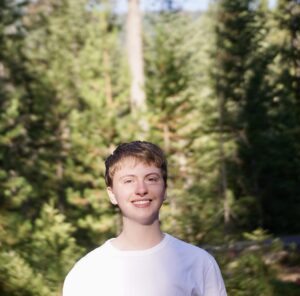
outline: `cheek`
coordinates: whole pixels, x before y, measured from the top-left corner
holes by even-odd
[[[156,190],[156,194],[162,197],[164,197],[166,193],[166,189],[164,188],[157,188]]]
[[[124,186],[126,187],[119,188],[115,191],[115,195],[121,198],[123,197],[123,198],[131,194],[132,192],[132,188],[129,186]]]

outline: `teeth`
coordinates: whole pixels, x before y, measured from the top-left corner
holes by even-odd
[[[150,202],[149,200],[143,200],[139,201],[135,201],[132,203],[140,205],[146,204]]]

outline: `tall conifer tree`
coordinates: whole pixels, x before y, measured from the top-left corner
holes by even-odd
[[[63,278],[73,262],[82,254],[83,249],[75,247],[75,236],[78,244],[88,248],[99,244],[106,238],[107,234],[115,231],[114,212],[107,199],[101,174],[103,170],[103,160],[114,141],[120,141],[118,130],[122,130],[122,123],[115,124],[115,119],[128,110],[126,78],[117,48],[117,33],[112,16],[107,9],[101,10],[97,6],[87,7],[87,1],[45,1],[5,3],[1,27],[2,50],[0,55],[3,107],[0,120],[1,126],[1,146],[0,154],[2,165],[0,185],[1,189],[1,203],[0,238],[3,252],[0,256],[1,264],[0,290],[11,295],[20,295],[21,291],[26,291],[27,295],[50,295],[60,290]],[[14,271],[9,266],[8,256],[14,256],[18,265]],[[35,282],[30,282],[27,275],[35,278]],[[45,265],[49,268],[48,272],[44,271]],[[18,284],[14,283],[14,278],[18,278]]]
[[[241,221],[246,225],[254,227],[257,222],[262,224],[261,199],[260,187],[256,182],[257,173],[259,169],[255,149],[257,133],[264,126],[266,119],[264,104],[265,97],[263,95],[264,73],[270,59],[264,51],[261,45],[266,31],[262,22],[263,5],[258,6],[256,1],[220,1],[219,13],[218,11],[216,62],[217,67],[214,76],[216,80],[216,91],[219,101],[221,168],[222,191],[225,201],[225,221],[238,216],[238,211],[245,206],[252,208],[252,215],[256,219],[237,219],[236,222]],[[232,205],[234,209],[229,209],[228,190],[232,191],[241,207]],[[226,152],[226,146],[234,144],[235,148],[231,153]]]

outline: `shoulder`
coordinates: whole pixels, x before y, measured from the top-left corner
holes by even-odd
[[[95,276],[100,274],[100,277],[103,273],[103,264],[105,264],[108,252],[109,246],[106,241],[102,246],[95,249],[88,253],[79,260],[75,264],[67,275],[64,282],[63,289],[63,296],[70,296],[85,295],[86,291],[90,289],[91,283],[95,282]],[[93,296],[93,293],[88,294]]]
[[[104,256],[109,250],[109,246],[108,242],[105,242],[104,244],[100,246],[89,252],[79,260],[76,264],[83,264],[87,262],[93,262],[98,258]]]
[[[167,234],[170,245],[179,251],[185,253],[189,254],[191,256],[198,258],[206,258],[209,262],[210,260],[214,261],[214,259],[212,255],[210,254],[205,250],[197,246],[193,245],[175,237],[168,234]]]
[[[87,272],[93,270],[99,266],[99,262],[103,262],[107,256],[109,249],[107,242],[102,245],[91,251],[85,255],[80,259],[76,262],[68,274],[66,279],[75,278],[79,277]]]
[[[185,269],[190,276],[192,282],[196,290],[199,291],[199,295],[211,295],[226,296],[226,291],[222,277],[220,269],[216,261],[212,255],[205,250],[199,247],[193,245],[171,236],[169,236],[170,245],[172,245],[175,250],[176,248],[176,255],[182,257],[182,265],[186,264],[187,269]]]
[[[170,235],[168,235],[170,250],[176,257],[180,258],[189,264],[190,268],[204,271],[205,273],[211,270],[218,270],[219,267],[214,257],[209,253],[205,250],[201,248],[174,237]]]

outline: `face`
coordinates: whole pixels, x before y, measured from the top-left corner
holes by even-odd
[[[147,225],[151,224],[158,219],[159,211],[164,199],[166,189],[162,174],[160,169],[153,165],[147,165],[137,160],[128,158],[122,161],[120,168],[115,173],[113,177],[113,186],[108,188],[108,192],[110,199],[113,204],[118,205],[122,213],[123,219],[141,224]]]

